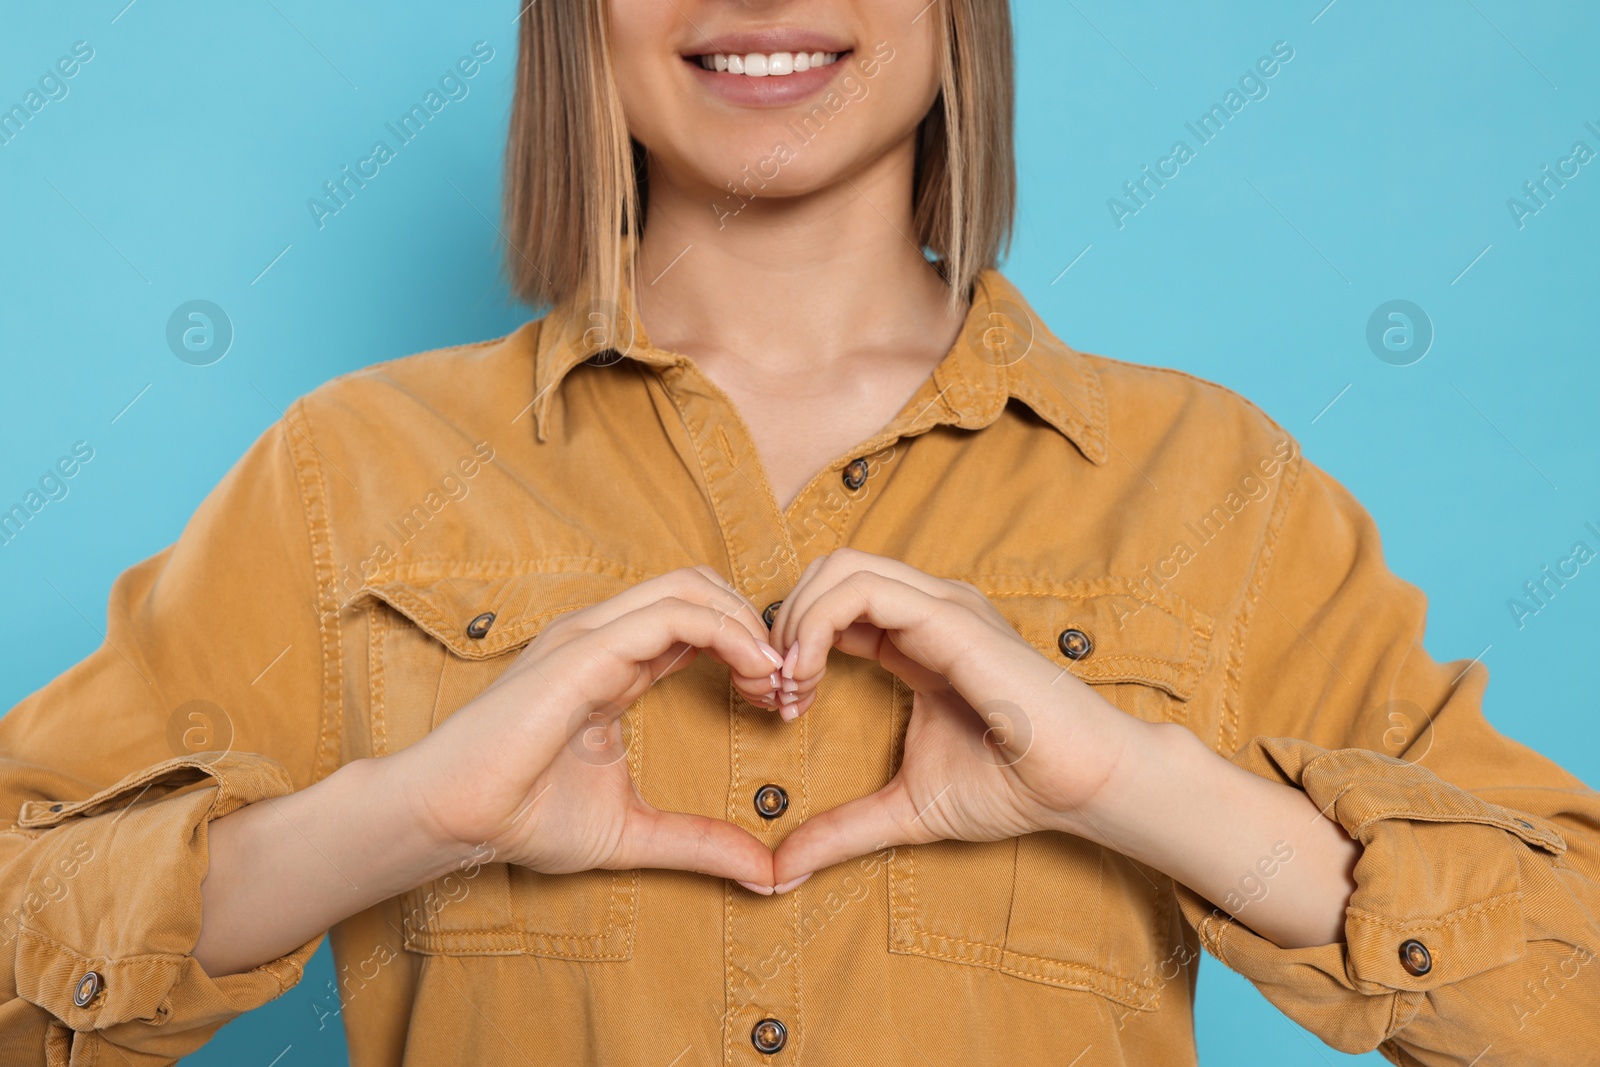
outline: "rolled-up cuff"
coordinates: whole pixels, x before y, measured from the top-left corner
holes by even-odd
[[[1527,951],[1521,874],[1533,848],[1557,856],[1567,849],[1559,830],[1543,819],[1495,805],[1442,780],[1424,767],[1361,749],[1328,750],[1294,739],[1260,738],[1244,747],[1232,761],[1256,774],[1298,788],[1363,846],[1353,874],[1356,886],[1347,910],[1344,943],[1290,950],[1280,948],[1191,891],[1179,888],[1180,905],[1208,950],[1222,962],[1251,980],[1275,1005],[1344,1052],[1372,1050],[1408,1020],[1424,994],[1522,958]]]
[[[196,1049],[229,1019],[276,997],[297,983],[321,936],[285,956],[240,974],[211,979],[192,956],[201,928],[200,887],[208,868],[207,824],[245,805],[292,792],[292,783],[277,763],[260,756],[202,753],[157,764],[87,798],[75,801],[29,800],[18,814],[17,827],[41,835],[16,927],[15,974],[18,994],[77,1033],[154,1056],[175,1058]]]

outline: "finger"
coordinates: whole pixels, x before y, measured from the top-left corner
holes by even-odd
[[[754,705],[769,708],[777,707],[776,693],[781,680],[773,663],[779,657],[767,646],[762,664],[766,673],[758,677],[746,677],[737,669],[730,667],[730,679],[736,689],[745,700]],[[649,661],[640,665],[645,671],[650,685],[688,667],[699,657],[701,649],[679,642]]]
[[[871,571],[858,571],[818,597],[794,624],[794,643],[799,648],[791,674],[795,679],[810,679],[824,670],[828,653],[838,636],[859,623],[867,623],[881,631],[893,631],[889,639],[921,665],[939,674],[947,674],[956,632],[962,627],[962,615],[973,618],[964,608],[899,581]]]
[[[817,599],[855,574],[864,572],[879,574],[938,598],[966,601],[975,598],[988,604],[973,587],[933,576],[901,561],[853,549],[842,549],[812,562],[784,603],[773,623],[773,644],[784,653],[797,636],[797,622]]]
[[[747,831],[725,821],[682,812],[660,811],[640,800],[630,809],[616,855],[607,866],[618,869],[652,868],[682,870],[768,886],[776,884],[773,878],[772,854],[768,847]]]
[[[572,677],[586,698],[628,702],[661,677],[683,668],[692,659],[691,650],[701,650],[727,665],[736,676],[767,679],[773,669],[774,650],[744,627],[728,625],[726,616],[712,607],[666,597],[619,618],[558,649],[549,659],[555,670],[544,672],[547,677]]]
[[[876,660],[915,691],[926,691],[944,688],[946,682],[942,674],[927,667],[902,651],[894,639],[883,629],[869,622],[857,621],[846,627],[835,637],[834,647],[847,655],[859,658]],[[817,680],[807,680],[796,692],[803,693],[816,688]]]
[[[834,636],[832,646],[853,657],[877,661],[911,688],[918,691],[944,688],[948,683],[941,673],[929,669],[905,654],[883,630],[869,622],[857,621],[850,624]],[[777,709],[786,721],[792,721],[805,714],[814,703],[826,670],[827,657],[824,653],[822,670],[814,675],[780,679]],[[797,646],[791,648],[790,655],[794,655],[798,650]]]
[[[797,605],[797,596],[803,592],[819,569],[826,563],[829,557],[825,555],[816,557],[807,565],[791,590],[781,603],[770,628],[771,642],[782,654],[787,648],[780,636],[785,632],[787,620],[794,615]]]
[[[773,884],[782,885],[829,866],[888,847],[926,842],[933,839],[919,819],[900,783],[897,779],[878,792],[849,802],[809,818],[786,837],[773,855]]]
[[[585,631],[595,630],[663,599],[674,598],[716,609],[760,640],[767,641],[769,634],[755,607],[714,569],[704,565],[671,571],[640,583],[608,599],[565,616],[564,620]]]

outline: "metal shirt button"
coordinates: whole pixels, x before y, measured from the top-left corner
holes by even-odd
[[[476,640],[484,638],[488,633],[496,618],[495,612],[485,612],[472,619],[466,627],[466,633],[468,637]]]
[[[762,786],[755,792],[753,800],[756,811],[764,820],[776,819],[785,813],[789,805],[789,797],[784,789],[774,784],[767,784]]]
[[[751,1037],[754,1047],[763,1054],[772,1054],[783,1050],[787,1040],[787,1030],[782,1022],[774,1018],[766,1018],[758,1022],[752,1029]]]
[[[847,489],[853,491],[861,488],[867,479],[868,473],[868,465],[866,460],[858,458],[846,466],[842,472],[843,482]]]
[[[75,1005],[81,1008],[88,1006],[103,987],[103,980],[101,975],[94,971],[88,971],[80,979],[76,985],[73,997]]]
[[[774,622],[777,613],[783,603],[782,599],[771,603],[763,610],[761,616],[765,625],[770,629]]]
[[[1058,638],[1058,646],[1063,655],[1072,660],[1079,660],[1090,654],[1093,648],[1093,643],[1088,634],[1078,628],[1069,628],[1062,631]]]
[[[1419,941],[1413,939],[1403,942],[1398,950],[1402,966],[1410,974],[1419,978],[1431,972],[1431,955],[1428,949]]]

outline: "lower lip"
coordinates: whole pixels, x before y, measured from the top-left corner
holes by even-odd
[[[833,80],[853,53],[846,51],[832,64],[786,75],[759,77],[706,70],[697,58],[686,60],[694,74],[711,93],[728,102],[739,106],[775,108],[793,104],[815,95]]]

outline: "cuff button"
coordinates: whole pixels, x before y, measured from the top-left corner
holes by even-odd
[[[73,998],[75,1005],[81,1008],[86,1007],[91,1003],[103,987],[103,980],[101,975],[94,971],[88,971],[80,979],[75,988]]]
[[[1093,642],[1085,631],[1075,628],[1069,628],[1062,631],[1058,637],[1058,647],[1065,657],[1074,661],[1079,660],[1089,655],[1093,648]]]
[[[1420,977],[1430,973],[1432,964],[1430,951],[1421,942],[1413,939],[1403,942],[1399,949],[1400,960],[1403,968],[1412,976]]]

